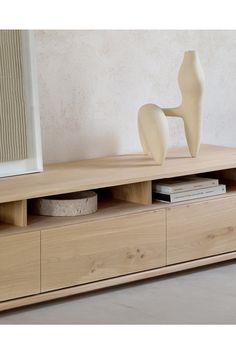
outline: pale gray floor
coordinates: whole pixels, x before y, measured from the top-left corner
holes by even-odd
[[[236,324],[236,262],[230,262],[195,270],[136,283],[133,285],[118,287],[112,289],[52,302],[3,313],[0,316],[0,324]]]

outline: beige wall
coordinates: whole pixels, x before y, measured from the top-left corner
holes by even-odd
[[[95,31],[84,31],[35,31],[38,65],[42,130],[44,162],[66,161],[105,155],[137,152],[141,151],[137,129],[137,111],[140,106],[149,102],[156,103],[161,106],[169,106],[178,105],[180,97],[176,79],[184,50],[193,49],[198,50],[206,78],[202,142],[236,146],[236,31]],[[181,119],[170,118],[171,145],[185,144]]]

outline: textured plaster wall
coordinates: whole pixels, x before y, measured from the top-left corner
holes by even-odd
[[[143,104],[152,102],[162,106],[174,106],[179,103],[180,95],[177,84],[177,75],[184,50],[194,49],[198,50],[206,78],[202,142],[236,146],[236,31],[105,31],[35,31],[39,78],[42,134],[44,162],[56,162],[141,151],[137,128],[137,110]],[[182,120],[170,117],[171,145],[184,145],[185,141]]]

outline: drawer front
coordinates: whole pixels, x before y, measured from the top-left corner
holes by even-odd
[[[25,296],[35,294],[40,292],[40,232],[33,232],[31,233],[27,233],[0,237],[0,301],[3,301]]]
[[[153,268],[164,266],[166,262],[165,212],[163,211],[139,214],[98,221],[43,231],[41,235],[42,277],[42,291],[46,291],[95,281]]]
[[[167,210],[167,264],[172,264],[210,256],[228,252],[236,250],[236,197],[230,197],[199,203],[173,207]]]

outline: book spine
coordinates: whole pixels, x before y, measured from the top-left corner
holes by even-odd
[[[180,186],[171,186],[173,187],[168,186],[156,185],[153,187],[153,191],[155,192],[166,193],[174,193],[188,191],[200,189],[205,188],[218,186],[218,180],[213,180],[211,181],[207,181],[195,183],[188,184]]]
[[[209,188],[202,188],[204,189],[194,191],[190,193],[175,193],[170,195],[170,201],[173,202],[177,202],[190,200],[204,197],[213,196],[223,194],[226,192],[226,188],[225,185],[218,185],[220,186]]]
[[[226,193],[226,186],[224,185],[219,185],[219,186],[208,188],[200,189],[202,190],[191,191],[179,193],[168,194],[155,192],[153,194],[153,198],[156,200],[163,201],[171,203],[173,202],[177,202],[186,201],[199,198],[203,198],[205,197],[218,195]]]

